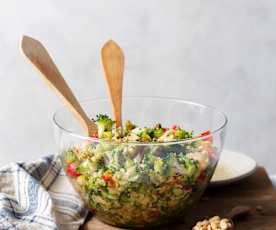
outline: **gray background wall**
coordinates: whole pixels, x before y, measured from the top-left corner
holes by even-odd
[[[179,97],[216,106],[227,113],[230,120],[226,144],[226,148],[241,151],[255,158],[261,165],[265,165],[271,173],[276,173],[276,29],[276,0],[242,0],[238,1],[218,0],[203,1],[195,0],[187,1],[179,0],[167,1],[163,0],[117,1],[100,0],[92,1],[72,1],[58,0],[40,1],[0,0],[0,19],[0,165],[13,161],[29,161],[55,151],[52,129],[52,114],[61,104],[54,94],[47,88],[33,69],[23,58],[19,51],[19,40],[23,33],[38,38],[47,46],[70,85],[79,98],[106,96],[99,58],[99,49],[107,39],[112,38],[118,42],[124,50],[127,58],[125,77],[125,95],[146,95]]]

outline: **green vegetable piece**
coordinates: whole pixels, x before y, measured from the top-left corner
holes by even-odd
[[[197,176],[199,173],[199,164],[198,162],[194,160],[188,159],[186,162],[186,168],[188,172],[188,175],[191,176]]]
[[[175,137],[178,139],[183,139],[192,138],[192,133],[185,131],[184,129],[178,128],[175,132]]]
[[[175,132],[175,137],[178,139],[185,139],[186,133],[184,130],[179,128],[179,130],[178,128]]]
[[[180,154],[179,159],[180,163],[182,164],[186,171],[187,176],[193,177],[194,178],[198,176],[200,172],[199,167],[199,162],[195,160],[187,158],[184,154]]]
[[[165,132],[163,128],[157,128],[159,129],[154,129],[153,133],[153,137],[156,138],[157,138],[161,137],[164,133]]]
[[[113,126],[115,122],[108,116],[106,115],[100,114],[96,116],[96,122],[98,129],[98,134],[99,138],[102,138],[103,133],[106,131],[112,131]]]
[[[144,127],[146,128],[140,129],[140,133],[136,134],[138,135],[140,139],[139,140],[143,142],[148,142],[152,140],[151,136],[150,135],[151,129]]]
[[[161,158],[157,158],[154,162],[154,171],[159,174],[161,174],[163,170],[163,166],[164,164],[162,159]]]
[[[96,166],[90,161],[88,160],[83,161],[80,165],[78,165],[76,170],[78,173],[85,174],[89,174],[95,171],[96,170]]]
[[[140,140],[144,142],[148,142],[152,140],[151,139],[150,135],[146,132],[142,132],[140,138]]]
[[[164,172],[166,176],[171,176],[173,173],[173,164],[176,159],[175,155],[174,153],[170,153],[165,159],[165,165],[166,167]]]

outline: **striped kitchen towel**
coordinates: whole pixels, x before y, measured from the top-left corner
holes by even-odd
[[[78,195],[73,189],[65,174],[57,157],[52,155],[30,164],[20,163],[12,163],[4,167],[0,168],[0,230],[12,230],[16,229],[41,230],[64,229],[73,230],[78,229],[83,222],[87,214],[83,204]]]

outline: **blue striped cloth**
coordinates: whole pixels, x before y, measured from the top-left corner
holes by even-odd
[[[79,229],[87,214],[83,204],[78,195],[73,189],[64,172],[56,156],[52,155],[30,164],[20,163],[12,163],[4,167],[0,168],[0,230],[23,229],[33,230],[31,229],[40,230],[64,229],[72,230]]]

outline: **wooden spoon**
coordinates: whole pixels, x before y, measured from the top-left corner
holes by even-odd
[[[89,118],[84,111],[71,90],[64,79],[50,56],[47,51],[44,47],[39,41],[27,36],[23,36],[21,44],[21,48],[23,53],[32,64],[37,68],[44,78],[50,87],[56,91],[62,98],[66,104],[76,117],[84,128],[88,136],[93,136],[97,131],[97,127],[95,123],[91,120]]]
[[[122,89],[123,83],[124,61],[124,56],[123,52],[119,46],[118,46],[114,41],[110,40],[105,43],[101,51],[101,55],[102,63],[108,88],[110,100],[112,105],[113,115],[116,122],[116,127],[121,127],[122,125],[121,108],[122,110]]]
[[[252,211],[252,210],[251,206],[245,205],[238,205],[240,206],[235,206],[226,216],[231,222],[234,230],[234,221],[240,218],[248,216]]]

